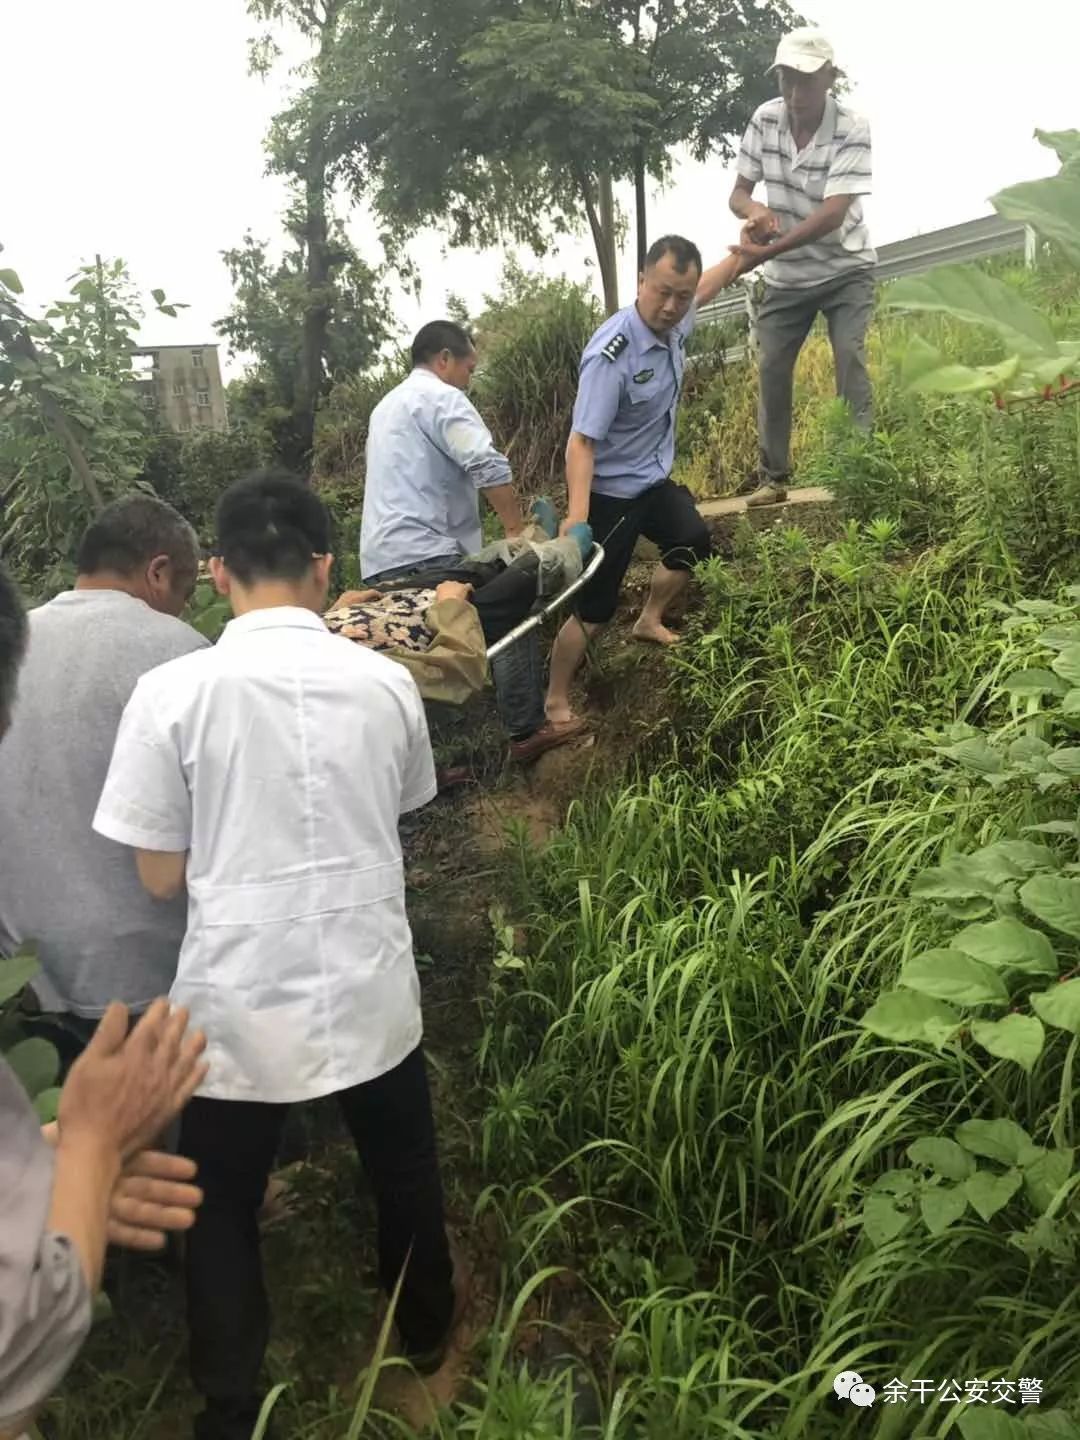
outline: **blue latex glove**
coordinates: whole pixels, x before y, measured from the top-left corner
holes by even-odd
[[[579,522],[570,527],[567,533],[568,537],[573,538],[578,544],[583,560],[587,559],[593,544],[593,533],[590,525],[584,522]]]
[[[553,504],[546,496],[540,496],[533,501],[530,510],[530,515],[545,532],[550,539],[554,539],[558,532],[559,525],[557,513]]]

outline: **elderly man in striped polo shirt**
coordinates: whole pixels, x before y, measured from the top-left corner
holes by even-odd
[[[858,425],[868,430],[872,420],[872,393],[865,360],[865,337],[873,307],[875,257],[859,198],[871,192],[871,143],[868,123],[837,102],[830,92],[837,75],[832,46],[821,32],[803,27],[780,41],[773,68],[778,73],[780,97],[759,107],[746,130],[738,161],[738,176],[730,202],[731,210],[745,222],[738,252],[755,264],[762,263],[766,286],[757,321],[760,362],[759,438],[760,468],[750,506],[784,501],[790,469],[793,375],[797,357],[818,313],[825,314],[834,355],[838,394],[850,404]],[[754,187],[764,180],[766,204],[753,199]]]

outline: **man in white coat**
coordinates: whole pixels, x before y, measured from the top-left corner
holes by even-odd
[[[188,923],[172,997],[212,1030],[209,1078],[184,1116],[179,1149],[198,1163],[205,1200],[186,1252],[192,1376],[207,1403],[196,1429],[199,1440],[247,1440],[260,1409],[260,1368],[270,1330],[256,1219],[290,1103],[336,1094],[376,1197],[380,1284],[390,1293],[405,1272],[395,1317],[405,1353],[422,1373],[440,1368],[450,1337],[456,1302],[424,1056],[419,987],[406,912],[398,817],[435,797],[435,773],[422,702],[412,676],[403,666],[328,631],[322,619],[332,558],[329,514],[312,490],[290,477],[264,473],[235,483],[221,498],[213,576],[235,615],[215,647],[163,665],[140,679],[123,717],[94,828],[133,849],[145,888],[162,899],[188,888]]]

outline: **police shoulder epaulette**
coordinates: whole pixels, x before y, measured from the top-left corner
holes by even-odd
[[[603,347],[600,353],[610,362],[615,362],[630,344],[626,334],[618,333]]]

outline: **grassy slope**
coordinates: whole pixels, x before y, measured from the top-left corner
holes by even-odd
[[[858,1233],[862,1189],[920,1135],[947,1131],[968,1114],[1008,1110],[1041,1139],[1053,1116],[1073,1130],[1068,1058],[1058,1050],[1021,1086],[1005,1068],[869,1041],[855,1022],[912,947],[933,942],[940,921],[909,901],[910,878],[940,850],[1031,819],[945,773],[922,732],[986,713],[984,679],[1031,644],[1023,633],[1005,637],[985,601],[1075,573],[1076,415],[1001,419],[901,397],[885,373],[878,388],[888,432],[864,442],[820,408],[825,370],[811,350],[799,433],[804,473],[830,480],[860,523],[828,547],[788,530],[742,542],[738,558],[706,576],[699,637],[678,659],[662,704],[675,719],[644,748],[641,778],[585,801],[548,849],[536,853],[519,830],[505,852],[477,866],[462,844],[465,811],[415,841],[426,881],[421,945],[437,955],[425,981],[453,1206],[467,1218],[492,1309],[501,1263],[507,1303],[547,1263],[570,1272],[537,1290],[508,1357],[506,1324],[478,1352],[478,1385],[442,1427],[445,1436],[809,1436],[937,1434],[949,1417],[945,1406],[843,1410],[828,1398],[832,1373],[854,1367],[872,1379],[1031,1374],[1045,1379],[1048,1402],[1072,1403],[1080,1380],[1071,1267],[1027,1260],[1007,1239],[1017,1217],[964,1226],[935,1242],[909,1234],[876,1251]],[[317,1146],[294,1219],[268,1243],[278,1325],[271,1372],[294,1383],[281,1402],[286,1435],[344,1436],[347,1382],[371,1325],[369,1216],[352,1201],[352,1162],[334,1146]],[[177,1292],[143,1272],[129,1314],[101,1330],[57,1410],[59,1436],[178,1434],[189,1402],[181,1374]],[[719,414],[702,474],[738,473],[745,462],[749,385],[739,377],[713,403]],[[487,904],[497,897],[518,929],[483,953]],[[874,344],[883,356],[906,328],[888,326]]]

